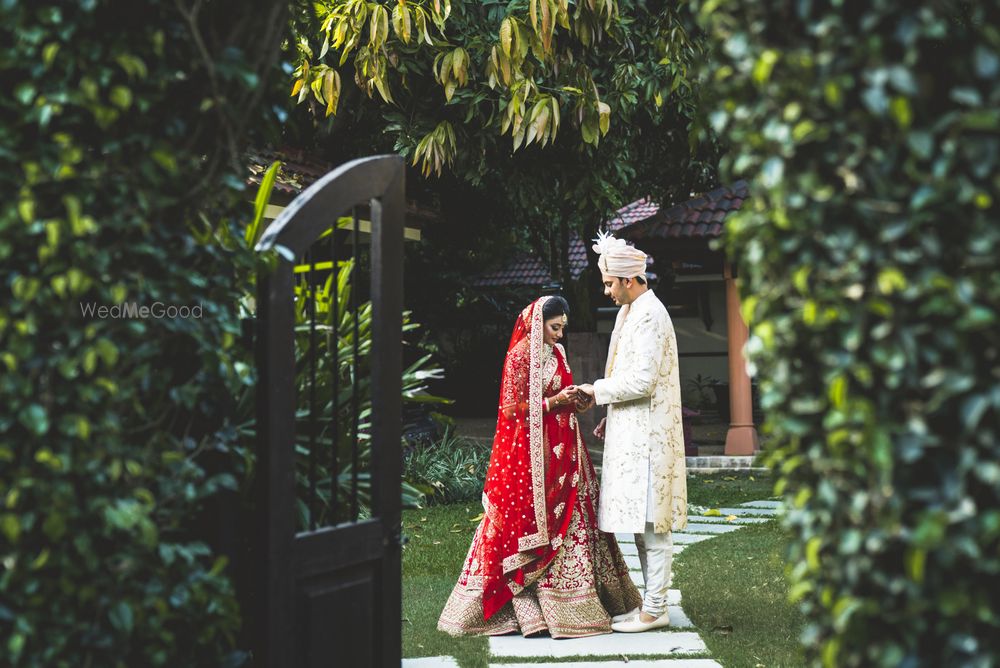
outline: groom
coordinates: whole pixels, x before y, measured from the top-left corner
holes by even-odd
[[[645,585],[642,607],[612,618],[614,631],[639,632],[669,626],[666,602],[672,563],[671,530],[682,530],[687,524],[686,474],[677,350],[672,322],[664,306],[646,284],[646,254],[611,236],[599,234],[595,247],[605,292],[620,308],[610,342],[605,378],[577,387],[580,406],[608,405],[607,415],[594,432],[604,443],[598,525],[603,532],[634,532]]]

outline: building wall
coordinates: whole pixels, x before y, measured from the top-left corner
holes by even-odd
[[[680,374],[684,406],[695,408],[701,399],[693,386],[699,376],[704,384],[709,378],[728,383],[727,327],[726,316],[725,285],[721,277],[709,276],[682,276],[677,279],[674,290],[665,296],[658,290],[657,295],[666,305],[674,325],[680,359]],[[597,330],[604,347],[599,359],[585,363],[588,368],[600,369],[603,375],[603,361],[606,355],[606,348],[614,323],[617,308],[599,310]],[[597,348],[597,344],[588,341],[585,347],[589,353]],[[711,324],[710,328],[706,328],[706,315]]]
[[[678,343],[682,396],[686,404],[695,404],[698,398],[693,386],[699,376],[704,384],[709,378],[728,383],[727,325],[724,281],[720,280],[703,281],[685,281],[678,284],[679,290],[707,290],[707,303],[708,313],[711,317],[711,329],[706,329],[704,313],[700,312],[697,317],[672,317]],[[705,306],[704,301],[700,308]]]

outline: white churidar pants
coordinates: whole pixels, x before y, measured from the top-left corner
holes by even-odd
[[[654,533],[652,522],[647,522],[645,532],[635,534],[635,541],[645,584],[645,590],[642,610],[653,617],[660,617],[666,610],[667,593],[669,588],[672,565],[672,532]]]

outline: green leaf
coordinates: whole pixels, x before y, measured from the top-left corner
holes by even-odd
[[[111,103],[123,110],[127,110],[131,107],[133,98],[131,90],[124,86],[115,86],[111,89],[110,96]]]
[[[254,216],[247,228],[244,237],[248,247],[255,247],[263,232],[262,225],[266,208],[269,203],[277,175],[283,164],[279,161],[275,161],[266,169],[255,197],[254,208]]]
[[[49,429],[49,421],[47,413],[41,405],[37,404],[30,404],[19,412],[19,420],[29,431],[38,436],[44,435]]]
[[[113,606],[109,612],[109,618],[113,627],[121,631],[129,633],[133,630],[134,622],[134,618],[132,609],[125,601],[120,601]]]
[[[759,85],[763,85],[770,79],[773,69],[779,58],[779,54],[776,50],[768,49],[761,53],[754,66],[752,77],[754,82]]]

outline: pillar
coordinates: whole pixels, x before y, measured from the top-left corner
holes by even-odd
[[[724,271],[726,295],[729,374],[729,386],[731,421],[727,434],[724,455],[754,455],[759,449],[759,441],[757,432],[753,423],[751,381],[747,372],[743,351],[748,338],[748,328],[742,317],[740,300],[733,268],[730,262],[726,260]]]

